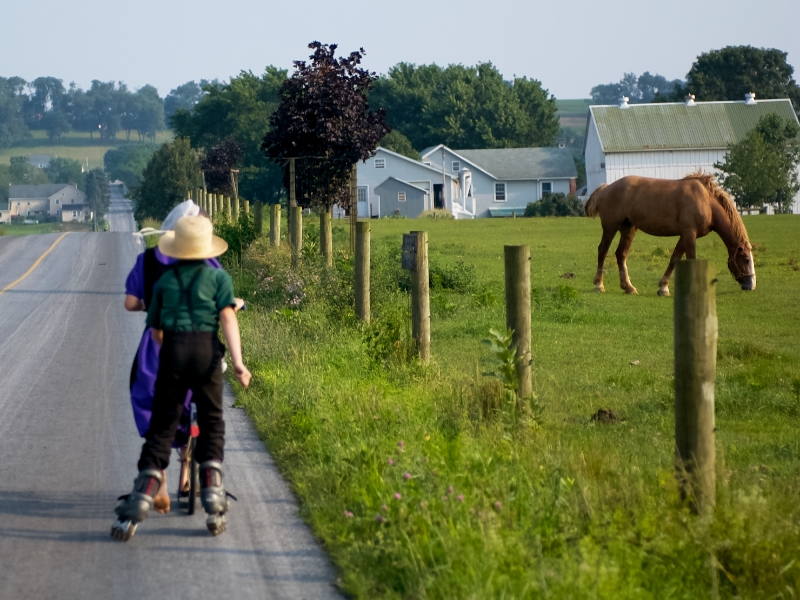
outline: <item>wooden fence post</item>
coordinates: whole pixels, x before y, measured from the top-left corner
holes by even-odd
[[[260,201],[256,201],[254,205],[254,223],[257,235],[260,237],[263,235],[263,203]]]
[[[357,163],[354,163],[351,168],[349,196],[350,196],[350,248],[351,254],[354,254],[356,245],[356,224],[358,221],[357,185]]]
[[[333,263],[332,257],[333,255],[332,230],[331,217],[331,206],[326,206],[320,213],[320,251],[325,261],[326,267],[332,267]]]
[[[506,245],[504,249],[505,269],[506,327],[513,332],[512,341],[516,348],[517,363],[516,368],[518,383],[517,398],[528,398],[532,393],[532,385],[531,320],[530,246],[512,246]]]
[[[237,221],[239,217],[240,213],[240,202],[238,196],[234,196],[231,200],[232,206],[232,220]]]
[[[415,239],[414,268],[411,272],[412,336],[420,358],[425,363],[429,362],[430,356],[430,296],[428,258],[428,245],[427,232],[423,231],[411,232]]]
[[[243,209],[243,213],[247,215],[250,214],[250,203],[247,199],[242,201]]]
[[[296,198],[296,191],[295,158],[289,158],[289,188],[288,192],[289,196],[288,200],[287,225],[291,233],[291,220],[293,216],[292,208],[297,205]]]
[[[280,244],[281,209],[281,204],[272,204],[270,207],[270,245],[277,248]]]
[[[369,323],[371,315],[370,302],[370,264],[371,260],[370,253],[370,222],[366,221],[357,222],[356,233],[355,266],[355,309],[357,319]]]
[[[291,237],[292,261],[292,265],[295,269],[299,265],[302,248],[302,207],[295,206],[290,209],[291,217],[291,223],[290,227]]]
[[[706,513],[713,510],[716,500],[714,387],[715,383],[718,324],[716,307],[714,269],[706,260],[684,260],[677,263],[675,271],[674,331],[676,471],[684,492],[697,512]]]

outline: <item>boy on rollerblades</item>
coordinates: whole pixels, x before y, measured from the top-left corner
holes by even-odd
[[[229,502],[223,486],[224,422],[222,412],[222,383],[221,360],[224,349],[217,335],[220,324],[226,339],[237,379],[246,388],[252,376],[242,361],[240,334],[234,309],[235,303],[231,278],[224,270],[207,267],[204,260],[222,255],[227,249],[227,243],[213,234],[213,226],[207,218],[200,216],[185,216],[178,220],[173,231],[166,232],[159,241],[158,247],[162,254],[179,260],[158,279],[148,311],[147,325],[152,328],[153,339],[162,346],[153,402],[152,416],[138,464],[139,472],[130,495],[124,496],[116,511],[118,517],[111,529],[112,537],[126,542],[153,507],[154,498],[163,482],[163,473],[169,462],[171,448],[182,412],[187,391],[191,390],[197,408],[200,431],[196,451],[200,469],[200,492],[202,505],[208,515],[207,526],[213,536],[225,531]]]

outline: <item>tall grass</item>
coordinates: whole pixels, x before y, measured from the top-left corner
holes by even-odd
[[[399,268],[399,233],[412,226],[389,220],[373,224],[373,322],[368,326],[356,324],[352,309],[352,263],[346,248],[338,247],[335,268],[327,271],[311,251],[299,270],[292,270],[287,249],[272,250],[260,240],[245,255],[235,283],[252,308],[241,315],[245,356],[255,377],[250,390],[236,392],[299,498],[302,513],[341,571],[342,587],[357,598],[684,598],[707,597],[792,598],[800,583],[800,477],[800,445],[796,433],[800,411],[800,350],[792,298],[800,291],[800,277],[791,264],[797,217],[756,217],[746,222],[757,247],[758,291],[745,295],[725,273],[717,286],[720,329],[717,394],[718,506],[712,521],[695,518],[680,497],[673,470],[672,351],[671,300],[654,296],[670,240],[640,236],[630,259],[631,275],[642,297],[590,293],[599,225],[583,218],[429,223],[432,290],[433,363],[425,367],[409,353],[407,275]],[[503,384],[482,375],[492,369],[490,352],[480,344],[491,328],[503,330],[502,244],[521,242],[532,245],[534,392],[543,410],[535,426],[529,421],[510,432],[503,418]],[[724,247],[714,238],[702,240],[699,254],[725,265]],[[599,408],[611,408],[619,420],[605,424],[589,419]]]

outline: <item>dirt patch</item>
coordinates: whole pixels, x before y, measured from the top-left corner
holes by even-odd
[[[560,277],[566,279],[573,279],[577,276],[574,273],[570,272],[565,272],[567,273],[563,273]]]
[[[596,423],[610,424],[614,424],[623,421],[612,409],[606,408],[601,408],[591,416],[591,422]]]
[[[800,265],[798,265],[798,262],[796,258],[793,257],[789,259],[788,264],[793,271],[797,271],[800,270]]]

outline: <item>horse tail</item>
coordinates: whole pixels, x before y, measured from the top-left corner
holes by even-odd
[[[596,217],[599,213],[600,193],[608,184],[601,184],[591,195],[585,205],[584,210],[586,217]]]

